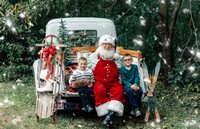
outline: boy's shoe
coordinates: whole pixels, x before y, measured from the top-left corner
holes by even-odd
[[[133,109],[130,113],[130,115],[135,115],[135,111]]]
[[[138,110],[135,111],[135,116],[137,117],[141,115],[141,112]]]
[[[92,105],[87,104],[89,105],[86,105],[86,109],[88,113],[92,111],[94,109],[90,106]]]
[[[85,112],[87,112],[86,108],[85,107],[84,105],[81,110]]]

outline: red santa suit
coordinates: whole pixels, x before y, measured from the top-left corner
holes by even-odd
[[[105,119],[102,122],[103,125],[108,125],[114,122],[111,119],[113,113],[118,116],[123,116],[124,107],[123,103],[125,102],[124,91],[122,84],[119,81],[119,73],[118,69],[120,69],[122,63],[116,50],[116,46],[117,46],[115,38],[109,35],[104,35],[100,37],[99,42],[99,46],[95,52],[91,54],[87,61],[88,61],[88,68],[92,69],[94,74],[95,82],[93,89],[95,97],[95,108],[98,116],[102,116],[106,115]],[[102,46],[103,43],[111,44],[113,47],[109,48],[109,52],[103,47],[107,48],[110,46]]]
[[[124,91],[122,84],[119,81],[119,72],[116,64],[114,60],[105,60],[98,56],[98,59],[100,59],[97,63],[93,72],[95,80],[95,83],[93,89],[95,97],[95,104],[98,117],[99,116],[103,116],[107,114],[109,110],[110,111],[114,111],[118,114],[115,115],[121,116],[123,115],[124,107],[123,103],[125,102]]]

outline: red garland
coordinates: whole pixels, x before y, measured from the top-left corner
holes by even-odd
[[[48,80],[50,76],[53,72],[54,70],[52,65],[51,64],[51,60],[52,56],[56,54],[56,46],[51,46],[51,48],[44,48],[44,49],[41,55],[40,56],[42,59],[44,54],[45,55],[45,59],[46,65],[45,63],[44,69],[47,69],[47,63],[48,65],[48,66],[51,71],[45,78],[47,79],[45,80]]]

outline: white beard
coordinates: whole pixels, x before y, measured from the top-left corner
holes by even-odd
[[[115,53],[115,49],[114,48],[110,48],[112,49],[108,51],[104,50],[105,49],[101,46],[99,46],[95,52],[97,54],[101,54],[99,55],[105,59],[108,59],[113,58],[113,57]]]

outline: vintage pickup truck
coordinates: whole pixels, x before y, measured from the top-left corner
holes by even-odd
[[[79,17],[81,18],[62,18],[62,19],[62,20],[66,22],[66,26],[69,32],[76,32],[85,31],[92,35],[99,37],[103,35],[108,34],[116,37],[116,31],[114,23],[111,20],[103,18],[85,18]],[[60,87],[56,89],[54,88],[53,94],[57,93],[59,97],[57,97],[56,102],[57,104],[56,109],[59,110],[80,110],[82,106],[80,100],[79,96],[77,92],[71,92],[65,82],[65,69],[66,65],[62,64],[61,69],[61,81],[59,84]],[[141,66],[140,67],[140,62],[142,58],[142,53],[139,51],[127,50],[123,49],[123,47],[118,46],[118,50],[120,55],[122,55],[126,53],[130,53],[133,57],[133,63],[137,65],[138,65],[140,76],[140,85],[146,93],[147,89],[146,84],[144,80],[143,70]],[[40,108],[44,107],[44,103],[42,107],[41,104],[38,93],[37,94],[37,90],[40,86],[40,83],[37,82],[41,80],[39,80],[38,77],[38,69],[41,69],[38,65],[40,61],[38,60],[34,62],[34,72],[36,89],[37,101],[37,107],[36,114],[40,116],[43,116],[39,114],[46,110]],[[50,20],[46,26],[46,36],[52,35],[57,36],[58,36],[58,31],[60,24],[61,20],[61,18],[58,18],[59,19],[54,19]],[[97,46],[95,43],[93,46],[89,47],[83,47],[75,46],[77,47],[72,47],[70,52],[71,52],[70,58],[72,59],[72,64],[77,63],[77,54],[78,52],[86,50],[92,53],[96,50]],[[57,42],[58,44],[58,40],[50,38],[46,38],[47,42]],[[141,100],[146,102],[146,99]],[[38,110],[44,110],[42,111],[37,112],[39,111]],[[66,55],[61,55],[64,56]]]

